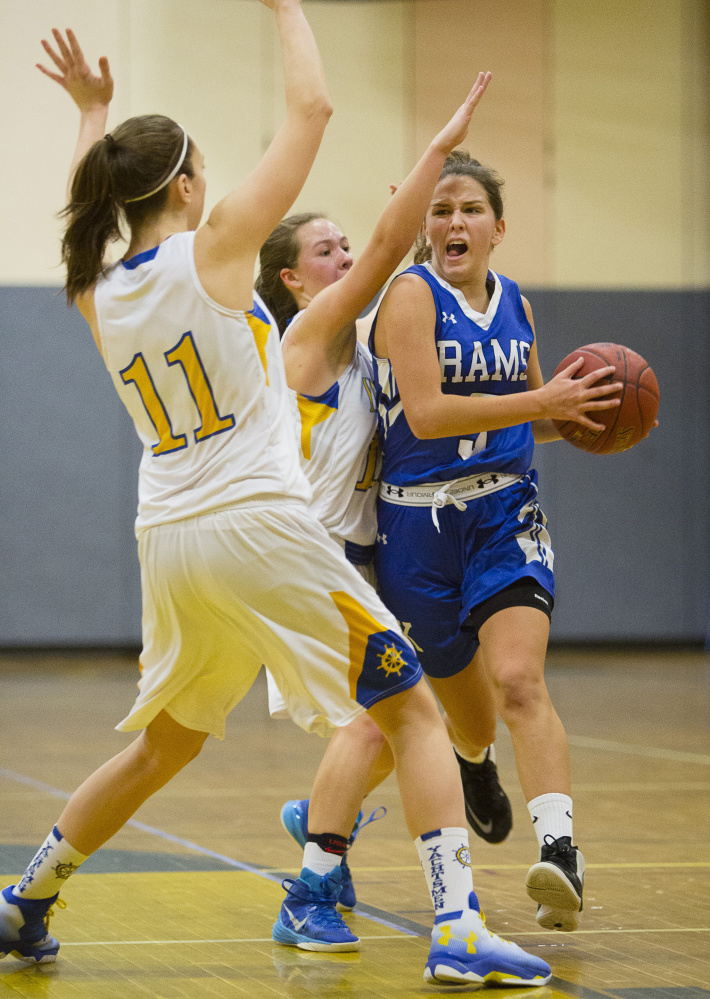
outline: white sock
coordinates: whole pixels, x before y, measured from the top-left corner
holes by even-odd
[[[87,858],[73,847],[63,837],[55,825],[53,829],[28,866],[21,880],[13,889],[13,895],[18,898],[37,899],[47,899],[58,893],[63,884]]]
[[[473,757],[463,752],[454,743],[454,748],[459,757],[468,762],[476,764],[483,763],[486,759],[490,759],[495,764],[495,754],[494,745],[492,744],[476,756]]]
[[[468,836],[468,831],[463,828],[449,827],[424,834],[415,840],[416,845],[436,914],[449,913],[468,909],[469,896],[473,889]]]
[[[316,842],[306,842],[304,850],[303,867],[307,868],[320,876],[330,873],[335,868],[340,866],[342,856],[323,850]]]
[[[572,824],[573,806],[572,799],[568,795],[557,793],[547,793],[532,799],[527,806],[531,816],[540,848],[544,843],[545,839],[548,835],[555,839],[565,836],[572,838]]]

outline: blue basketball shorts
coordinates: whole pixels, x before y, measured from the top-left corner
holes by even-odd
[[[438,678],[453,676],[469,665],[479,645],[477,631],[463,627],[472,609],[517,581],[529,576],[554,598],[553,555],[545,517],[537,502],[537,476],[533,470],[506,488],[470,499],[463,511],[450,504],[438,510],[440,534],[435,526],[430,506],[395,505],[380,498],[378,505],[378,535],[375,563],[380,598],[399,621],[407,637],[413,642],[425,674]]]

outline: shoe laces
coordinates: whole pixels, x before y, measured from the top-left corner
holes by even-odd
[[[48,934],[50,919],[55,915],[54,906],[62,910],[67,908],[67,903],[62,899],[58,897],[45,914],[43,918],[45,930]]]
[[[557,853],[563,858],[572,861],[577,848],[572,846],[570,837],[561,837],[557,839],[550,834],[545,834],[543,841],[543,846],[548,850]]]
[[[361,831],[368,825],[385,817],[387,813],[387,810],[385,806],[377,806],[372,812],[367,820],[357,824],[352,833],[348,841],[348,847],[352,846],[353,843]]]
[[[486,924],[486,918],[485,913],[481,910],[479,913],[483,925],[490,936],[490,937],[495,939],[504,944],[511,946],[513,946],[512,942],[500,936],[489,929]]]
[[[334,925],[341,926],[345,925],[335,907],[337,899],[329,893],[318,894],[305,886],[305,895],[296,890],[300,880],[286,879],[282,882],[282,886],[290,896],[301,901],[318,907],[317,921],[322,925]],[[327,878],[327,874],[321,881],[321,886]]]

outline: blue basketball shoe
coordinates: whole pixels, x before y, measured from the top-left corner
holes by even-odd
[[[61,907],[66,906],[56,895],[51,898],[38,900],[17,898],[13,893],[11,885],[0,892],[0,959],[10,954],[26,962],[37,964],[55,963],[59,947],[58,941],[48,933],[48,922],[53,913],[52,906],[55,902]]]
[[[342,888],[342,870],[338,867],[322,877],[305,867],[297,880],[286,879],[282,886],[287,889],[287,894],[272,930],[273,939],[279,943],[310,951],[325,951],[338,952],[359,950],[361,940],[349,930],[336,909],[336,904]]]
[[[283,827],[301,847],[305,848],[308,832],[308,821],[309,799],[302,800],[292,800],[285,803],[281,810],[280,816]],[[341,869],[343,876],[342,887],[337,907],[342,910],[349,911],[356,905],[357,901],[351,874],[347,861],[347,851],[341,862]],[[371,823],[385,817],[387,811],[384,806],[378,806],[371,814],[367,820],[363,822],[363,811],[359,812],[348,843],[348,851],[361,830]]]
[[[515,944],[501,938],[487,929],[475,892],[470,892],[468,910],[437,915],[432,932],[432,943],[424,974],[424,980],[433,983],[457,984],[476,983],[517,986],[544,986],[549,982],[552,974],[549,965],[541,959],[528,954]]]

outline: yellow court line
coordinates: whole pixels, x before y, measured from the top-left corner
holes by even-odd
[[[271,937],[265,938],[224,938],[202,939],[164,940],[133,940],[61,942],[61,949],[68,947],[118,946],[192,945],[215,944],[231,944],[278,943]],[[359,936],[360,940],[374,941],[381,940],[410,940],[423,939],[415,935],[400,933],[389,935]]]
[[[710,861],[706,862],[658,862],[636,863],[587,863],[584,869],[640,869],[677,868],[710,868]],[[350,871],[361,873],[388,873],[421,871],[421,866],[375,867],[362,867],[350,865]],[[471,866],[472,870],[492,871],[503,870],[528,870],[531,864],[480,864]],[[298,869],[288,867],[284,872],[289,873]]]
[[[62,941],[61,948],[72,947],[95,947],[179,945],[234,944],[276,943],[271,936],[266,938],[224,938],[202,939],[160,940],[121,940],[68,942]],[[702,928],[654,928],[582,930],[575,931],[574,936],[582,935],[605,935],[623,933],[630,934],[710,932],[710,927]],[[371,942],[381,940],[411,940],[424,939],[416,935],[400,933],[389,935],[377,935],[367,936],[361,935],[358,939]],[[559,939],[560,933],[554,930],[522,931],[518,932],[508,930],[504,932],[507,937],[529,937],[552,936]],[[572,943],[571,937],[563,942]]]
[[[710,932],[710,927],[705,928],[672,928],[622,929],[624,928],[601,930],[576,930],[573,935],[576,936],[581,934],[590,935],[613,934],[623,933],[630,934],[669,933],[681,933]],[[546,931],[525,931],[521,932],[509,931],[505,931],[505,937],[552,935],[559,937],[559,931],[550,930]],[[573,941],[568,937],[569,943]]]

